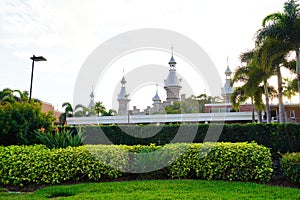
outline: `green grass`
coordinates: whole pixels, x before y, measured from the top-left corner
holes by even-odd
[[[88,183],[69,185],[52,186],[38,190],[32,193],[21,193],[19,194],[0,191],[0,199],[47,199],[51,198],[60,199],[300,199],[300,190],[293,188],[285,188],[273,186],[268,186],[261,184],[238,182],[212,181],[191,180],[153,180],[149,181],[135,181],[113,182],[92,183]]]

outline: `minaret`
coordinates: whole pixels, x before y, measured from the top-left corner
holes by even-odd
[[[92,91],[90,95],[90,101],[88,107],[89,109],[88,116],[95,116],[95,107],[94,96],[93,89],[92,87]]]
[[[152,106],[153,104],[153,112],[158,112],[160,108],[161,100],[158,94],[158,84],[156,84],[156,93],[154,97],[152,98],[153,102]]]
[[[120,92],[118,95],[118,99],[117,99],[119,103],[118,115],[127,115],[128,113],[128,101],[129,103],[130,99],[128,99],[129,94],[127,94],[125,85],[126,83],[126,81],[124,75],[123,76],[123,77],[121,81],[121,86],[122,84]]]
[[[234,88],[230,86],[231,80],[231,75],[232,73],[229,67],[228,61],[228,57],[227,59],[227,68],[225,72],[226,77],[224,86],[221,91],[221,95],[223,96],[225,103],[230,103],[230,97],[233,92]]]
[[[179,95],[182,87],[181,88],[180,82],[177,76],[176,69],[176,62],[173,56],[173,46],[172,49],[172,54],[171,58],[169,62],[170,69],[169,70],[169,74],[166,80],[165,79],[165,84],[164,89],[165,89],[167,94],[167,98],[166,99],[168,103],[173,104],[171,103],[180,101]]]
[[[90,101],[88,107],[89,108],[90,108],[95,106],[94,97],[94,96],[93,89],[90,95]]]

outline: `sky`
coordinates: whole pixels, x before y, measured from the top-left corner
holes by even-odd
[[[93,0],[0,0],[0,7],[0,89],[9,88],[29,91],[30,86],[31,64],[30,58],[33,54],[37,56],[43,56],[48,60],[44,62],[35,62],[32,96],[55,106],[55,109],[62,110],[61,104],[65,102],[73,102],[73,96],[76,79],[82,66],[91,53],[100,45],[109,39],[119,34],[136,29],[149,28],[165,29],[177,32],[191,39],[201,46],[212,60],[218,71],[220,77],[225,77],[224,73],[226,69],[228,56],[228,64],[232,71],[241,64],[238,58],[241,53],[254,47],[254,37],[256,32],[261,26],[262,19],[269,14],[283,10],[284,0],[217,0],[213,1],[205,0],[190,0],[186,1],[178,0],[117,0],[111,1]],[[146,51],[122,57],[114,62],[104,78],[96,83],[91,83],[90,91],[94,90],[96,101],[102,101],[107,108],[118,109],[114,95],[119,89],[122,75],[128,73],[136,66],[154,63],[167,66],[170,58],[170,52],[154,51]],[[161,100],[165,98],[163,80],[159,83],[154,81],[146,85],[138,86],[132,91],[128,91],[132,100],[129,106],[135,105],[141,109],[152,103],[151,99],[155,94],[157,84]],[[178,70],[185,80],[192,80],[194,86],[193,91],[195,95],[206,92],[206,88],[201,77],[194,77],[192,72],[181,67],[188,64],[176,55],[176,44],[174,44],[174,51]],[[88,105],[88,102],[82,104]]]

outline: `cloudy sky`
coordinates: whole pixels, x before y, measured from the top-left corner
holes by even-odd
[[[114,36],[124,32],[142,28],[160,28],[175,31],[186,36],[201,46],[211,58],[222,77],[226,68],[226,60],[229,56],[229,66],[233,69],[240,64],[238,57],[240,53],[254,47],[253,38],[256,32],[261,26],[262,19],[268,14],[282,10],[284,1],[280,0],[217,0],[213,1],[205,0],[190,0],[186,1],[172,0],[115,0],[111,1],[97,0],[0,0],[0,56],[1,60],[0,89],[7,88],[29,90],[30,84],[31,62],[30,58],[33,54],[42,55],[47,58],[48,62],[37,62],[35,66],[33,86],[33,97],[51,103],[60,110],[63,102],[73,102],[73,92],[77,76],[83,64],[92,51],[104,42]],[[134,61],[134,56],[129,56],[126,61],[126,67],[119,62],[119,68],[109,73],[114,73],[111,79],[114,83],[114,88],[110,88],[110,83],[99,91],[97,83],[91,83],[95,89],[96,100],[103,101],[105,106],[109,108],[114,106],[110,96],[105,95],[107,91],[115,90],[122,75],[123,68],[125,67],[125,73],[130,70],[130,61]],[[155,92],[155,87],[139,87],[141,91],[131,92],[134,104],[141,108],[151,103],[151,98]],[[150,98],[144,96],[142,102],[138,97],[143,89]],[[170,56],[163,54],[166,58],[160,65],[167,65]],[[204,92],[205,88],[199,87],[198,93]],[[154,53],[152,59],[158,58]],[[158,90],[163,93],[162,86]],[[147,55],[151,59],[151,52]],[[165,94],[161,94],[162,99]]]

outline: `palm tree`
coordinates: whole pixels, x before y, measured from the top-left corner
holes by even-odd
[[[288,43],[280,41],[279,40],[268,37],[257,47],[256,63],[258,63],[261,67],[261,68],[266,74],[270,76],[274,74],[274,71],[277,77],[278,86],[279,116],[279,121],[283,123],[287,122],[286,121],[284,105],[283,100],[283,84],[282,79],[281,68],[286,61],[286,54],[288,53],[288,49],[289,47]]]
[[[243,76],[248,75],[249,80],[250,79],[253,79],[257,81],[255,84],[260,85],[260,81],[263,80],[265,100],[266,104],[266,108],[267,120],[268,123],[271,122],[271,113],[269,103],[269,95],[268,91],[267,78],[265,73],[264,72],[264,71],[259,70],[256,62],[255,61],[256,49],[254,49],[247,52],[242,53],[240,56],[240,61],[246,63],[246,66],[250,67],[250,69],[246,67],[247,68],[243,70],[241,74]],[[254,96],[251,97],[252,113],[252,117],[254,120]],[[259,110],[259,118],[260,122],[262,120],[261,113]],[[260,102],[260,96],[259,99],[255,100],[258,102]],[[257,104],[256,107],[261,107],[261,105],[259,105],[256,103]],[[258,77],[260,78],[258,81]]]
[[[81,104],[77,104],[75,107],[75,109],[73,113],[73,116],[76,117],[83,117],[88,115],[89,109]]]
[[[117,112],[113,109],[109,109],[109,111],[103,110],[101,114],[103,115],[101,116],[114,116],[116,113]]]
[[[17,101],[18,102],[27,102],[28,100],[28,92],[26,91],[22,92],[19,90],[13,90],[9,88],[4,88],[0,93],[0,104],[7,103],[12,103]],[[14,93],[18,93],[18,96],[14,95]]]
[[[261,84],[261,79],[259,75],[260,71],[256,66],[252,64],[248,64],[247,66],[244,66],[237,68],[232,79],[231,85],[232,84],[238,82],[242,82],[245,84],[244,85],[240,87],[236,87],[233,92],[230,99],[234,109],[237,110],[241,103],[245,102],[246,100],[250,98],[251,99],[252,111],[252,119],[253,123],[255,121],[254,112],[254,106],[260,115],[262,110],[264,110],[264,105],[262,101],[262,91],[259,86],[260,82]],[[259,117],[259,121],[261,121],[261,117]]]
[[[288,0],[284,5],[284,9],[283,13],[278,12],[271,14],[264,18],[262,25],[263,27],[257,32],[256,39],[257,44],[263,44],[266,38],[274,38],[287,43],[289,47],[288,51],[289,50],[295,51],[296,55],[296,69],[298,80],[298,87],[299,99],[300,97],[300,50],[299,52],[300,44],[300,12],[299,5],[296,0]]]
[[[62,104],[62,108],[66,109],[65,110],[65,114],[64,112],[65,116],[66,117],[73,117],[73,109],[72,105],[68,102],[66,102]]]
[[[102,102],[99,101],[95,103],[95,108],[94,108],[97,115],[97,116],[101,115],[99,114],[104,112],[102,111],[106,111],[106,109]]]

